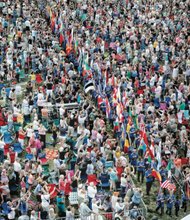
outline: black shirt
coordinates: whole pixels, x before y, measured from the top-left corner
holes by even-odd
[[[47,82],[46,86],[48,90],[52,90],[53,85],[52,82]]]

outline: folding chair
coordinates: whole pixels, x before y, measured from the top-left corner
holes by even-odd
[[[33,154],[26,154],[25,157],[26,159],[31,160],[33,159]]]
[[[14,128],[14,132],[18,132],[21,126],[21,124],[16,122],[13,123]]]
[[[18,154],[22,152],[23,150],[23,149],[20,143],[18,142],[13,144],[13,148],[14,150],[13,151],[18,153]]]
[[[43,168],[42,175],[44,176],[48,176],[50,174],[49,169],[49,164],[42,164],[42,170]]]
[[[71,192],[69,196],[69,203],[72,205],[78,205],[78,192]]]
[[[109,178],[110,178],[108,174],[101,174],[99,178],[100,182],[99,186],[102,188],[100,189],[107,188],[110,186]]]
[[[13,141],[12,136],[10,132],[6,131],[3,136],[3,141],[4,139],[5,144],[9,144]]]
[[[9,94],[11,90],[11,88],[5,88],[6,94],[8,98],[9,96]]]
[[[112,162],[114,161],[106,161],[105,164],[105,169],[112,168],[113,168],[114,163]]]
[[[189,120],[189,110],[184,110],[184,118],[188,120]]]
[[[166,110],[167,108],[167,104],[165,103],[160,103],[160,109],[162,110]]]
[[[155,98],[154,101],[154,106],[157,108],[161,107],[160,106],[159,98]]]
[[[0,132],[3,136],[4,134],[4,133],[8,131],[8,126],[6,125],[2,126],[0,128]]]
[[[4,155],[7,155],[9,152],[10,144],[5,144],[4,149]]]
[[[171,103],[171,98],[167,96],[165,97],[165,101],[169,106],[170,101]]]

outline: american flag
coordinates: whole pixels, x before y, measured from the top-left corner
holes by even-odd
[[[164,181],[161,185],[161,188],[165,188],[169,190],[176,190],[176,188],[175,184],[171,183],[170,180],[168,180]]]

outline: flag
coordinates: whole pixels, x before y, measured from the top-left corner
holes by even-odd
[[[103,100],[101,96],[99,95],[97,99],[98,104],[98,108],[100,108],[100,106],[103,102]]]
[[[171,183],[170,183],[168,187],[166,188],[171,191],[175,191],[176,189],[176,188],[175,184]]]
[[[111,84],[114,88],[115,86],[115,78],[114,74],[112,75]]]
[[[75,49],[76,54],[78,50],[78,40],[75,40],[75,45],[74,47]]]
[[[161,188],[167,188],[169,186],[170,182],[169,180],[165,180],[161,185]]]
[[[124,153],[127,153],[128,151],[128,149],[130,145],[130,141],[128,135],[128,133],[126,133],[125,141],[124,146]]]
[[[128,121],[127,128],[126,127],[126,132],[129,133],[131,127],[130,122],[131,121]]]
[[[166,168],[169,172],[170,170],[171,172],[172,162],[170,159],[169,161]]]
[[[106,98],[106,118],[110,118],[109,117],[111,110],[110,104],[108,98]]]
[[[139,131],[139,132],[141,139],[143,139],[145,144],[146,144],[147,147],[148,145],[148,140],[145,130],[143,131]]]
[[[114,126],[114,131],[118,131],[119,129],[119,122],[118,117],[117,117],[113,124]]]
[[[156,178],[161,184],[162,178],[159,172],[154,169],[153,169],[151,174],[154,178],[155,176],[155,180]]]
[[[125,90],[123,93],[122,101],[124,108],[126,106],[127,100],[127,94]]]
[[[60,33],[59,40],[60,45],[62,45],[63,41],[64,41],[64,37],[62,33]]]
[[[71,47],[73,40],[73,29],[72,27],[71,33],[69,35],[68,39],[68,43]]]
[[[161,188],[164,188],[170,190],[174,190],[172,191],[176,190],[176,188],[175,184],[171,183],[170,180],[168,180],[164,181],[161,185]]]
[[[95,89],[94,85],[92,81],[89,81],[85,84],[84,89],[85,93],[88,93],[90,91],[95,90]]]
[[[155,158],[155,157],[152,151],[148,146],[147,144],[147,152],[152,160],[153,159]]]
[[[186,184],[186,193],[188,200],[190,197],[190,187],[188,181]]]

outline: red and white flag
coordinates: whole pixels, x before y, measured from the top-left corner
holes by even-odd
[[[168,180],[164,181],[161,185],[161,188],[164,188],[170,190],[176,190],[176,188],[175,184],[171,183],[170,180]]]

